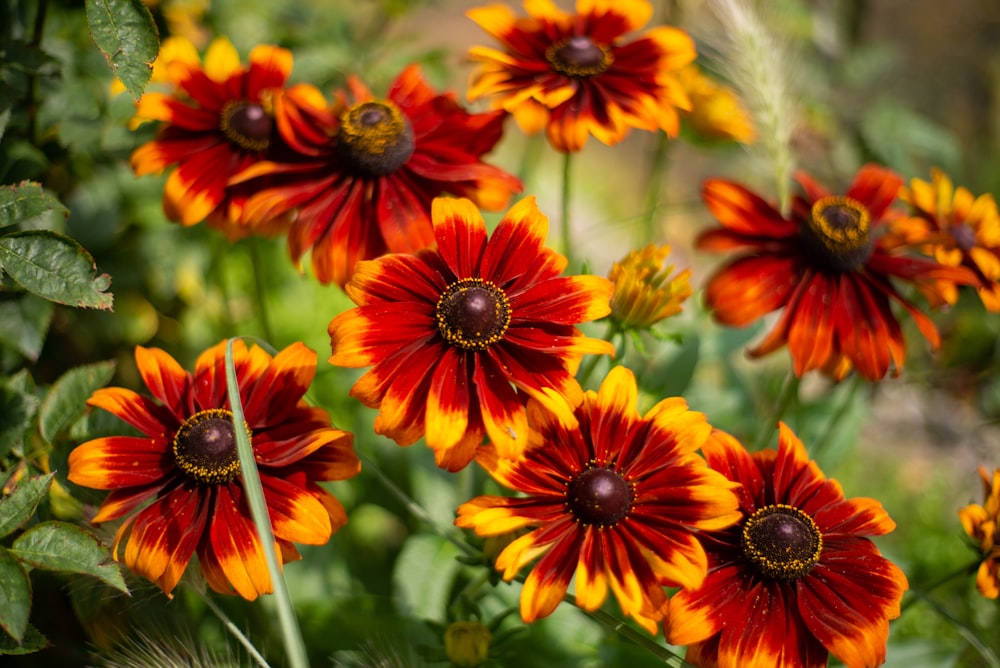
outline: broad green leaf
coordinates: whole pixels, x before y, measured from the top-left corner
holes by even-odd
[[[0,238],[0,265],[13,280],[32,293],[58,303],[85,308],[111,309],[114,297],[106,291],[110,284],[110,277],[106,274],[95,275],[96,267],[90,254],[71,238],[47,230],[37,230],[10,234]]]
[[[393,588],[406,611],[419,618],[445,622],[449,593],[458,570],[463,566],[455,559],[460,552],[456,546],[441,537],[425,534],[411,537],[406,542],[395,564],[393,575]],[[432,574],[432,576],[414,577],[417,573]]]
[[[27,629],[31,602],[31,583],[24,568],[7,549],[0,547],[0,628],[19,645],[23,640]]]
[[[7,227],[35,217],[49,211],[56,210],[68,216],[68,210],[56,197],[44,191],[40,184],[28,180],[17,185],[10,185],[0,186],[0,228]]]
[[[20,644],[13,639],[5,635],[0,635],[0,655],[23,655],[33,653],[49,647],[49,643],[45,636],[29,623]]]
[[[47,493],[51,484],[54,474],[50,474],[34,476],[20,482],[12,493],[0,500],[0,537],[6,536],[24,525],[34,514],[38,504]]]
[[[69,523],[57,521],[48,521],[37,525],[24,532],[14,541],[11,551],[16,557],[36,568],[89,575],[97,578],[123,592],[129,593],[117,565],[111,559],[108,548],[102,544],[91,534],[81,528]]]
[[[8,383],[0,386],[0,457],[4,456],[14,447],[21,444],[25,432],[30,425],[37,408],[39,401],[37,397],[22,391]]]
[[[40,433],[45,441],[51,443],[58,433],[62,429],[83,412],[86,405],[86,401],[95,390],[105,386],[110,380],[114,373],[116,365],[113,360],[74,368],[67,372],[55,382],[43,400],[39,410]]]
[[[141,96],[151,76],[153,62],[158,54],[159,42],[157,30],[152,16],[141,0],[86,0],[87,19],[92,37],[114,73],[136,100]]]
[[[36,361],[40,355],[54,310],[51,302],[29,293],[22,293],[15,298],[0,302],[0,343],[13,349],[31,361]]]

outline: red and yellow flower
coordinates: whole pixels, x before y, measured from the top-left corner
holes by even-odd
[[[580,395],[581,389],[571,374],[584,354],[613,354],[611,343],[583,336],[575,325],[607,315],[612,286],[605,278],[587,275],[561,277],[567,258],[544,246],[549,222],[530,197],[519,202],[506,213],[490,239],[480,213],[469,199],[435,198],[431,214],[436,247],[411,254],[393,254],[360,263],[345,290],[358,306],[335,317],[329,325],[333,364],[350,367],[375,366],[359,379],[350,392],[368,406],[380,408],[374,430],[408,446],[423,436],[434,452],[438,466],[455,471],[470,463],[486,434],[502,458],[516,457],[525,446],[528,430],[524,396],[532,396],[554,409]]]
[[[314,87],[300,86],[276,100],[277,121],[281,134],[297,156],[257,164],[234,181],[250,185],[259,191],[248,201],[244,215],[247,221],[276,219],[290,213],[294,218],[288,234],[289,251],[296,263],[310,248],[312,269],[320,282],[343,285],[350,279],[357,261],[374,258],[389,252],[412,252],[434,243],[430,214],[431,200],[443,194],[469,198],[487,210],[501,210],[523,186],[515,176],[482,161],[482,156],[493,149],[502,136],[504,112],[471,114],[458,104],[453,93],[437,94],[425,81],[416,65],[403,69],[384,98],[376,98],[355,76],[348,79],[348,92],[340,91],[331,107]]]
[[[979,566],[976,583],[979,591],[985,598],[996,599],[1000,594],[1000,544],[998,530],[1000,523],[1000,469],[995,469],[991,477],[984,467],[980,467],[978,472],[982,482],[984,501],[982,505],[970,504],[959,511],[960,521],[966,533],[975,541],[982,556],[982,561]]]
[[[577,0],[575,14],[562,11],[550,0],[532,0],[524,3],[529,17],[519,18],[508,6],[497,4],[470,10],[467,15],[502,44],[503,50],[474,46],[468,54],[478,63],[467,95],[471,100],[491,96],[493,105],[511,112],[523,130],[532,134],[544,128],[552,145],[561,152],[581,151],[589,135],[610,146],[617,143],[633,128],[653,131],[661,130],[674,137],[679,131],[678,109],[689,109],[689,100],[675,76],[676,71],[696,58],[694,42],[685,31],[669,26],[655,27],[630,40],[625,36],[645,26],[652,16],[652,5],[646,0]]]
[[[912,207],[910,216],[899,219],[892,224],[890,241],[920,248],[923,253],[948,266],[965,266],[979,278],[976,289],[985,307],[992,312],[1000,312],[1000,214],[993,196],[987,193],[976,197],[965,187],[955,188],[950,178],[939,170],[933,169],[931,183],[913,178],[909,188],[904,188],[899,196]],[[955,304],[959,295],[955,281],[941,280],[938,284],[941,299],[948,304]]]
[[[597,392],[588,391],[572,411],[552,412],[531,402],[527,450],[516,460],[501,459],[494,447],[482,448],[476,460],[503,486],[520,493],[518,497],[480,496],[459,507],[456,525],[486,536],[531,529],[508,545],[496,559],[496,568],[510,581],[525,565],[540,557],[523,584],[520,609],[526,623],[550,614],[561,603],[574,576],[576,604],[591,612],[602,605],[610,587],[624,611],[653,634],[668,605],[663,585],[698,587],[706,575],[707,560],[695,532],[723,529],[739,519],[733,483],[709,468],[695,451],[705,444],[712,430],[704,415],[689,410],[682,398],[666,398],[641,416],[636,409],[637,391],[634,374],[623,366],[612,369]]]
[[[737,491],[742,519],[728,530],[698,534],[708,556],[708,574],[700,586],[682,589],[671,600],[665,629],[668,642],[688,646],[686,660],[696,665],[723,668],[819,668],[827,665],[828,654],[833,654],[850,668],[872,668],[884,662],[889,621],[900,615],[900,600],[909,583],[900,569],[883,557],[868,537],[890,533],[896,526],[876,500],[867,498],[846,499],[839,484],[823,475],[792,431],[781,424],[778,449],[749,453],[730,435],[716,431],[702,449],[709,466],[742,486]]]
[[[904,307],[933,348],[939,346],[939,335],[933,322],[895,288],[892,278],[914,285],[925,294],[935,294],[941,280],[965,284],[977,282],[970,270],[893,252],[880,232],[890,219],[890,207],[896,200],[902,181],[898,175],[880,166],[863,166],[844,196],[833,195],[804,173],[797,178],[805,193],[794,198],[790,218],[739,183],[711,178],[703,187],[704,202],[723,227],[703,232],[697,246],[708,251],[743,251],[710,278],[704,296],[718,323],[741,328],[780,308],[784,313],[763,341],[749,351],[750,356],[763,356],[788,344],[796,376],[818,368],[839,381],[853,369],[869,380],[883,379],[892,364],[897,375],[905,362],[905,344],[900,324],[890,307],[893,301]]]
[[[648,329],[658,322],[681,312],[683,303],[693,292],[690,283],[690,270],[686,269],[674,274],[674,266],[665,262],[671,251],[670,245],[658,246],[651,244],[641,249],[630,251],[625,257],[613,264],[608,276],[614,286],[610,318],[621,329]]]
[[[167,217],[184,225],[192,225],[205,221],[235,239],[249,232],[239,222],[246,193],[229,187],[229,178],[265,157],[276,140],[272,101],[275,94],[283,89],[292,67],[293,59],[290,50],[262,44],[251,51],[248,66],[243,66],[236,50],[228,39],[219,37],[209,47],[202,63],[193,47],[183,49],[175,39],[166,66],[166,76],[173,87],[172,93],[146,92],[137,104],[135,120],[163,122],[154,140],[136,148],[131,157],[131,165],[137,176],[158,173],[173,167],[165,186],[163,205]],[[257,230],[271,232],[280,227],[281,221],[258,221]]]
[[[699,66],[693,63],[681,69],[676,76],[690,99],[690,109],[681,111],[682,122],[692,129],[696,136],[711,141],[730,141],[750,143],[756,139],[756,131],[751,115],[734,90],[718,82],[705,74]]]
[[[124,561],[130,569],[154,582],[170,596],[195,553],[208,586],[221,593],[236,593],[248,600],[273,591],[262,548],[243,490],[233,419],[226,392],[225,342],[206,351],[196,360],[194,374],[187,372],[170,356],[160,349],[136,347],[137,368],[153,399],[119,386],[97,390],[87,402],[124,420],[144,436],[111,436],[94,439],[75,448],[69,456],[69,479],[78,485],[111,491],[92,521],[100,523],[126,518],[115,536],[114,557],[119,560],[119,546],[125,542]],[[293,543],[324,544],[348,519],[340,502],[317,483],[352,478],[360,469],[351,434],[332,427],[326,411],[308,405],[303,398],[315,374],[316,354],[298,342],[274,356],[238,341],[232,347],[244,413],[281,561],[286,562],[300,558]]]

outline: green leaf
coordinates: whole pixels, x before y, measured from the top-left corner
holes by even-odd
[[[68,216],[68,210],[56,197],[44,191],[39,183],[25,181],[17,185],[7,185],[0,187],[0,228],[7,227],[36,217],[46,212],[56,210]]]
[[[39,412],[40,431],[44,440],[51,443],[58,433],[62,429],[83,412],[86,406],[86,401],[95,390],[105,386],[113,376],[116,366],[113,360],[74,368],[67,372],[55,382],[43,400]]]
[[[129,592],[116,563],[110,560],[109,550],[91,534],[81,528],[69,523],[57,521],[48,521],[37,525],[26,531],[14,541],[11,552],[24,562],[41,569],[75,573],[93,576],[123,592]]]
[[[39,401],[37,397],[22,391],[9,383],[0,387],[0,457],[4,456],[14,447],[22,443],[24,434],[29,426],[37,408]]]
[[[5,635],[0,635],[0,655],[23,655],[33,653],[49,647],[49,643],[45,636],[40,633],[34,626],[29,623],[20,644],[19,644],[11,638]]]
[[[89,308],[110,309],[113,303],[113,296],[105,290],[110,286],[110,277],[106,274],[95,275],[96,267],[90,254],[71,238],[46,230],[36,230],[10,234],[0,238],[0,265],[11,278],[27,290],[50,301],[73,306]]]
[[[18,644],[24,639],[28,625],[31,601],[31,584],[27,574],[23,567],[8,550],[0,547],[0,628]]]
[[[159,42],[157,30],[152,16],[141,0],[86,0],[87,19],[92,38],[107,61],[112,71],[122,82],[136,100],[141,96],[151,76],[153,62],[158,54]]]
[[[22,293],[7,301],[0,301],[0,343],[10,347],[31,361],[36,361],[40,355],[54,310],[51,302],[28,293]]]
[[[394,589],[406,611],[419,618],[445,622],[448,597],[455,577],[462,565],[455,559],[460,553],[457,547],[443,538],[433,535],[422,534],[411,537],[406,542],[396,562],[393,573],[393,583]],[[430,577],[418,577],[417,573],[434,574]]]
[[[38,504],[48,492],[54,473],[43,475],[33,476],[20,482],[13,492],[0,500],[0,537],[5,537],[24,525],[34,514]]]

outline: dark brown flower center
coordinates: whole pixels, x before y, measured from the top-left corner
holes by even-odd
[[[268,149],[273,128],[273,119],[261,104],[241,101],[231,101],[225,105],[220,116],[220,129],[230,141],[243,149],[250,151],[262,151]]]
[[[575,36],[552,45],[546,51],[546,58],[552,67],[558,72],[571,77],[588,77],[598,75],[606,71],[610,67],[614,60],[609,48],[603,45],[596,44],[587,36]]]
[[[783,504],[777,504],[764,507],[755,512],[746,522],[743,528],[741,546],[744,557],[765,577],[780,580],[794,580],[807,574],[819,560],[822,550],[822,535],[811,517],[799,509]]]
[[[440,297],[436,306],[436,319],[439,331],[449,344],[468,350],[482,351],[502,339],[508,328],[511,318],[511,309],[505,293],[491,282],[478,278],[463,278],[449,285]]]
[[[843,273],[855,270],[863,264],[871,254],[872,244],[870,233],[870,215],[866,206],[851,198],[836,196],[820,198],[813,205],[807,227],[804,231],[804,238],[818,261],[825,269]]]
[[[950,226],[949,230],[955,242],[957,248],[965,252],[970,251],[976,244],[976,234],[974,229],[963,222],[959,222]]]
[[[581,523],[600,527],[613,526],[625,518],[630,511],[633,497],[632,486],[611,468],[594,466],[585,470],[569,483],[567,491],[567,505],[577,520]]]
[[[414,134],[409,121],[395,104],[386,100],[365,102],[351,107],[341,116],[338,136],[341,152],[360,172],[371,176],[382,176],[395,171],[407,162],[415,148]]]
[[[214,484],[228,482],[236,478],[240,470],[232,412],[222,409],[212,409],[199,412],[186,419],[176,434],[173,441],[173,452],[177,466],[191,478],[201,483]]]

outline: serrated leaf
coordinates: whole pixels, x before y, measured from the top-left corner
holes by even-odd
[[[31,602],[31,584],[25,569],[8,550],[0,547],[0,626],[6,634],[18,644],[24,639],[27,628]]]
[[[20,644],[16,643],[13,639],[5,635],[0,635],[0,655],[23,655],[33,653],[49,647],[49,643],[46,637],[33,626],[29,623]]]
[[[24,532],[14,541],[11,551],[17,558],[36,568],[90,575],[125,593],[129,591],[116,564],[110,560],[109,549],[98,541],[94,536],[81,528],[69,523],[57,521],[48,521],[37,525]]]
[[[441,537],[430,535],[416,535],[407,540],[396,562],[393,573],[393,588],[408,612],[419,618],[445,622],[449,594],[456,574],[462,566],[456,559],[460,552],[456,546]],[[414,573],[433,573],[433,577],[414,577]]]
[[[53,303],[29,293],[22,293],[6,301],[0,301],[0,343],[10,347],[31,361],[36,361],[40,354],[53,313]]]
[[[4,456],[15,446],[21,443],[25,432],[31,423],[39,402],[38,398],[13,387],[9,384],[0,385],[0,457]]]
[[[86,405],[86,401],[95,390],[105,386],[113,376],[116,366],[115,361],[106,361],[71,369],[58,379],[49,390],[42,402],[39,411],[40,433],[45,441],[51,443],[58,433],[75,418],[82,414]]]
[[[113,73],[118,77],[136,100],[141,96],[151,76],[153,62],[158,54],[159,46],[158,33],[152,15],[141,0],[86,0],[87,19],[92,38],[107,61]]]
[[[106,291],[110,284],[110,277],[106,274],[96,275],[96,266],[89,252],[71,238],[46,230],[36,230],[10,234],[0,238],[0,265],[12,279],[27,290],[48,300],[67,305],[88,308],[111,309],[114,297]]]
[[[44,191],[40,184],[28,180],[17,185],[10,185],[0,186],[0,228],[7,227],[36,217],[46,212],[56,210],[68,216],[68,209],[54,196]]]
[[[34,514],[38,504],[48,492],[54,473],[34,476],[20,482],[10,494],[0,500],[0,537],[5,537],[25,524]]]

